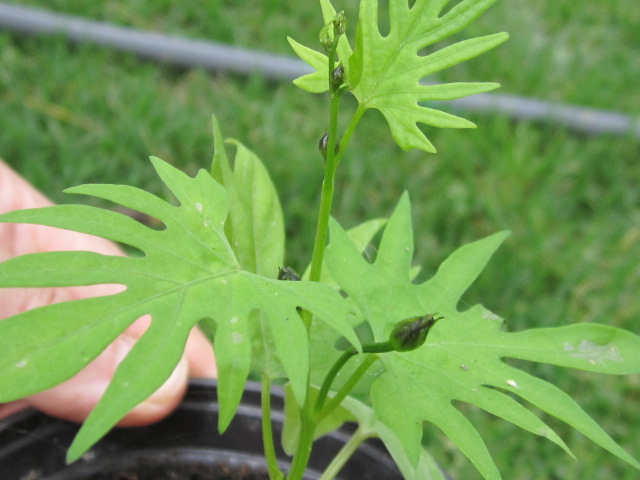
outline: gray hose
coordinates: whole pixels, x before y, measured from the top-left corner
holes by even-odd
[[[246,50],[221,44],[141,31],[132,28],[117,26],[101,22],[86,20],[82,18],[14,5],[0,2],[0,29],[27,34],[55,34],[64,35],[74,42],[88,42],[134,53],[142,57],[173,65],[184,67],[199,67],[209,70],[229,71],[243,74],[258,73],[270,79],[292,79],[311,72],[311,68],[303,62],[290,57]]]
[[[519,120],[534,120],[545,121],[564,125],[576,131],[592,134],[605,134],[632,135],[640,140],[640,117],[632,117],[618,112],[545,101],[514,95],[506,94],[486,93],[451,101],[462,110],[485,112],[498,112]]]
[[[117,26],[66,15],[0,2],[0,29],[27,34],[61,34],[76,42],[88,42],[134,53],[142,57],[173,65],[185,67],[197,67],[217,71],[228,71],[241,74],[258,73],[269,79],[278,80],[290,80],[310,72],[310,67],[298,59],[243,49],[215,43],[140,31],[132,28]],[[477,95],[449,102],[461,110],[485,112],[498,112],[516,119],[546,121],[561,124],[575,130],[592,134],[607,134],[630,135],[640,139],[640,119],[616,112],[544,101],[512,95],[491,93]]]

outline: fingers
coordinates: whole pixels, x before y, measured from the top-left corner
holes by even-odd
[[[154,422],[163,418],[176,408],[185,393],[189,377],[215,378],[217,372],[211,343],[207,340],[200,330],[196,327],[190,333],[186,346],[184,355],[169,379],[153,394],[129,413],[118,425],[123,426],[138,426]],[[127,335],[141,335],[148,324],[148,319],[142,319],[133,324],[127,331]]]
[[[217,378],[217,372],[213,349],[211,343],[198,328],[194,328],[191,332],[187,343],[186,354],[187,361],[189,368],[189,373],[191,377],[208,378]]]
[[[25,180],[0,159],[0,213],[21,209],[47,206],[53,204],[44,195],[34,188]]]
[[[84,421],[105,392],[117,366],[124,358],[136,343],[131,337],[121,336],[98,357],[84,369],[71,379],[48,390],[32,396],[27,399],[29,404],[46,413],[53,416],[76,422]],[[186,389],[189,374],[187,360],[183,357],[170,377],[160,388],[123,418],[119,424],[123,426],[142,425],[157,421],[169,414],[179,403]]]
[[[29,403],[25,399],[4,404],[0,404],[0,420],[12,414],[22,410],[28,407]]]
[[[76,422],[81,422],[87,417],[104,393],[117,367],[126,356],[149,325],[149,318],[142,318],[136,322],[93,361],[73,378],[48,390],[27,398],[29,404],[50,415]],[[215,375],[215,365],[211,345],[198,330],[194,329],[191,333],[187,345],[186,352],[171,375],[158,390],[136,407],[119,422],[120,426],[144,425],[160,420],[174,410],[184,395],[190,376],[207,376],[211,377]]]

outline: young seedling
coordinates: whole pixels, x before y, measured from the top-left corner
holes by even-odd
[[[478,276],[507,234],[501,232],[458,249],[423,283],[413,282],[413,235],[408,194],[404,194],[388,221],[371,221],[346,232],[330,215],[336,174],[363,114],[372,108],[382,112],[395,142],[404,150],[436,151],[419,125],[452,128],[475,127],[471,122],[428,106],[429,102],[453,99],[498,88],[494,83],[452,83],[429,85],[420,82],[429,75],[482,54],[508,39],[505,33],[459,41],[423,57],[422,50],[458,32],[489,8],[496,0],[461,0],[447,10],[448,0],[388,0],[389,33],[383,36],[378,29],[378,0],[361,0],[357,23],[337,12],[329,0],[320,0],[324,23],[319,36],[319,52],[289,39],[294,51],[316,70],[294,82],[306,91],[329,94],[327,132],[318,134],[324,170],[316,234],[308,272],[301,276],[284,266],[284,228],[280,202],[265,168],[256,156],[238,141],[233,167],[227,156],[220,128],[214,118],[215,155],[210,169],[191,178],[155,157],[150,162],[178,202],[174,205],[137,188],[119,185],[83,185],[67,192],[103,198],[158,219],[165,228],[152,229],[120,213],[88,206],[68,205],[11,212],[1,216],[0,221],[47,225],[92,234],[132,246],[145,254],[140,257],[114,257],[85,252],[51,252],[18,257],[0,264],[0,287],[55,287],[104,284],[124,284],[125,290],[113,295],[55,304],[31,310],[0,322],[0,402],[8,402],[47,389],[71,377],[91,361],[132,322],[148,313],[152,324],[119,367],[106,393],[83,425],[68,452],[68,461],[75,461],[170,376],[182,354],[189,331],[200,322],[211,332],[218,365],[219,429],[222,433],[235,415],[247,377],[253,372],[262,379],[264,453],[272,479],[302,480],[315,439],[349,420],[359,423],[353,437],[323,474],[322,480],[333,479],[353,451],[368,437],[381,437],[406,479],[444,478],[422,444],[424,422],[435,424],[467,456],[485,479],[502,478],[481,436],[452,402],[467,402],[551,441],[572,455],[562,438],[515,398],[521,399],[570,425],[588,438],[638,469],[640,464],[612,440],[573,400],[553,385],[503,362],[512,358],[610,374],[640,373],[640,337],[624,330],[592,323],[514,332],[503,331],[501,319],[480,305],[458,311],[459,298]],[[282,445],[294,457],[289,472],[279,470],[271,427],[269,392],[273,382],[285,383],[287,420]],[[337,116],[345,93],[354,96],[358,105],[342,131]],[[366,261],[361,252],[386,222],[375,261]],[[348,25],[357,24],[354,43],[347,38]]]

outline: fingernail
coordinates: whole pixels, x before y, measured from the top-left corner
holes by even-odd
[[[161,387],[156,390],[152,395],[132,410],[118,425],[122,426],[143,425],[157,421],[165,417],[175,409],[183,397],[187,387],[189,370],[187,362],[184,356],[183,356],[170,376]]]

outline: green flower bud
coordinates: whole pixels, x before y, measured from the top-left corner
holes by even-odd
[[[279,267],[279,271],[277,279],[279,280],[292,281],[301,281],[301,277],[298,274],[293,268],[285,266],[286,267]]]
[[[427,336],[430,330],[436,322],[444,317],[434,318],[434,314],[427,314],[423,316],[412,317],[401,321],[396,324],[389,337],[389,342],[395,351],[404,352],[417,349],[425,343]]]
[[[347,24],[345,15],[344,11],[339,12],[333,20],[333,27],[334,35],[337,36],[343,35],[346,31]]]
[[[320,42],[323,47],[327,52],[331,51],[333,44],[333,39],[331,35],[332,23],[330,22],[321,29],[319,36]]]

